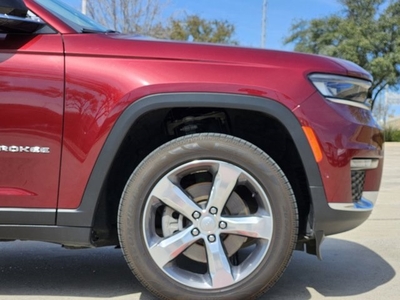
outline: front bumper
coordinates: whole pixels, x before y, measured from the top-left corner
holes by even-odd
[[[383,165],[384,143],[383,132],[372,116],[370,111],[362,108],[330,102],[317,93],[315,93],[298,107],[294,112],[303,126],[311,127],[314,131],[319,143],[323,157],[318,163],[321,178],[322,186],[310,186],[312,205],[309,219],[310,227],[310,236],[321,240],[325,236],[350,230],[362,224],[369,216],[374,208],[381,180]]]

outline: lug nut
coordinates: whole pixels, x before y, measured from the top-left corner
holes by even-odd
[[[198,236],[200,232],[199,231],[197,228],[194,228],[191,233],[192,233],[193,236]]]
[[[219,227],[222,229],[226,229],[227,227],[227,223],[225,222],[220,222]]]
[[[201,213],[197,211],[195,211],[192,215],[194,219],[199,219],[201,217]]]
[[[212,243],[216,241],[216,239],[215,235],[209,235],[208,237],[208,241]]]
[[[211,207],[209,211],[210,213],[215,215],[216,213],[217,215],[218,209],[215,207]]]

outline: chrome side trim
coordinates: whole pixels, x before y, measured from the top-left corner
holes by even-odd
[[[0,208],[0,213],[3,212],[26,212],[39,213],[43,212],[44,213],[55,213],[56,211],[56,209],[47,209],[29,208]]]
[[[342,211],[348,211],[359,212],[372,211],[375,206],[376,201],[378,196],[378,192],[363,192],[363,195],[359,202],[353,203],[328,203],[329,207],[332,209]]]
[[[332,102],[357,107],[368,110],[372,110],[370,109],[372,108],[364,103],[359,102],[355,101],[348,100],[335,98],[328,97],[324,97],[328,100]]]
[[[373,203],[373,205],[375,205],[377,201],[379,193],[378,191],[364,191],[362,197],[369,200],[369,201]]]
[[[351,169],[352,171],[363,170],[368,170],[377,168],[379,164],[379,159],[375,159],[365,158],[366,159],[361,158],[351,159]]]

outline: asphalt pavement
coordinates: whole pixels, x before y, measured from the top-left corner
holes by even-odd
[[[326,238],[322,247],[323,260],[319,261],[316,257],[300,252],[295,252],[291,263],[278,283],[262,299],[296,299],[300,300],[315,299],[358,299],[362,300],[389,299],[400,299],[400,286],[399,282],[400,258],[400,143],[386,143],[386,154],[383,180],[377,205],[370,218],[361,226],[351,231]],[[100,299],[104,298],[123,299],[154,299],[138,282],[130,272],[119,249],[108,248],[77,250],[67,250],[58,245],[35,242],[18,242],[0,243],[0,300],[11,299]]]

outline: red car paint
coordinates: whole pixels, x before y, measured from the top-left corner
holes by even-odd
[[[0,87],[1,91],[0,106],[0,127],[1,145],[34,146],[48,147],[52,150],[48,154],[0,152],[0,207],[53,208],[57,207],[58,189],[62,143],[64,91],[64,59],[62,39],[61,34],[38,36],[32,39],[17,39],[5,45],[1,40],[0,69],[1,76]],[[10,189],[15,190],[10,194]]]
[[[349,181],[350,172],[343,176],[343,168],[349,169],[350,158],[365,155],[361,149],[352,150],[349,141],[364,142],[368,151],[368,143],[379,131],[372,116],[361,109],[321,101],[312,84],[304,85],[304,78],[311,72],[332,73],[370,78],[370,75],[357,66],[341,61],[303,54],[232,47],[177,43],[129,37],[116,34],[74,34],[70,28],[47,12],[34,2],[26,0],[26,4],[61,33],[42,35],[25,41],[17,40],[12,44],[3,45],[1,69],[2,79],[1,118],[2,144],[42,144],[51,147],[50,155],[28,158],[24,155],[7,155],[0,160],[2,171],[0,181],[4,189],[26,190],[31,194],[22,196],[0,190],[0,207],[29,207],[52,208],[64,208],[77,208],[80,204],[90,173],[106,138],[115,121],[129,104],[147,95],[174,92],[208,92],[242,94],[262,96],[281,102],[296,114],[303,124],[311,126],[316,132],[326,157],[319,165],[325,185],[328,201],[337,202],[350,201],[349,190],[340,189],[341,181]],[[346,125],[347,119],[350,127],[342,132],[343,136],[330,136],[330,127],[338,123]],[[327,119],[324,113],[326,105],[331,116]],[[370,188],[375,190],[379,184],[376,179]],[[291,73],[291,82],[286,81],[287,73]],[[381,140],[376,142],[376,149],[380,149]],[[376,150],[374,154],[382,157],[382,152]],[[338,114],[332,116],[332,108]],[[354,123],[361,123],[356,129]],[[58,190],[58,177],[61,181]]]
[[[191,288],[198,299],[224,295],[226,299],[258,295],[274,284],[283,271],[295,246],[320,257],[320,246],[325,236],[355,228],[367,219],[374,206],[382,175],[384,144],[382,130],[373,118],[367,102],[361,103],[337,95],[330,98],[314,79],[329,78],[329,84],[356,82],[364,88],[372,79],[369,73],[353,63],[334,58],[269,50],[165,41],[113,33],[78,30],[73,22],[68,24],[33,0],[24,0],[26,6],[46,23],[45,31],[23,34],[8,31],[0,36],[0,240],[34,240],[57,243],[73,248],[121,245],[130,265],[138,253],[143,254],[143,268],[151,273],[138,278],[160,297],[159,288],[169,289],[172,280],[175,290],[186,294]],[[177,261],[193,246],[197,248],[189,259],[208,268],[200,273]],[[198,163],[199,153],[203,162],[218,157],[219,163],[186,168],[180,166]],[[209,209],[199,205],[207,196],[218,205]],[[189,195],[188,189],[210,187],[196,196]],[[222,152],[242,160],[238,169],[232,158],[222,158]],[[177,170],[178,159],[180,171],[171,176],[178,184],[168,182],[171,169]],[[213,148],[201,142],[206,135],[214,140]],[[241,206],[237,213],[230,211],[229,204]],[[254,251],[243,259],[238,250],[246,251]],[[327,86],[323,88],[343,90],[341,85]],[[226,173],[213,170],[226,165]],[[353,83],[343,91],[353,93]],[[238,189],[227,188],[223,185],[235,186],[239,182]],[[367,87],[355,96],[367,94]],[[158,193],[147,194],[153,187]],[[188,134],[187,139],[176,139]],[[179,292],[171,291],[172,298]],[[158,176],[159,183],[151,181]],[[167,277],[164,268],[170,268]]]
[[[123,112],[133,103],[149,95],[192,92],[221,93],[262,97],[279,102],[292,111],[302,125],[311,127],[315,133],[323,153],[323,158],[318,164],[327,200],[334,203],[346,202],[351,203],[351,189],[347,186],[350,179],[350,160],[359,157],[371,157],[380,159],[379,168],[367,172],[365,191],[378,191],[382,170],[383,144],[381,131],[368,110],[326,101],[309,81],[307,76],[314,72],[372,79],[368,73],[352,63],[336,59],[305,54],[224,46],[170,42],[110,33],[88,34],[77,33],[72,28],[31,0],[25,0],[26,5],[52,27],[58,33],[9,38],[6,43],[0,39],[0,69],[1,77],[0,120],[1,146],[38,146],[51,148],[50,153],[46,154],[0,152],[0,208],[29,208],[74,209],[79,207],[93,169],[110,131]]]

